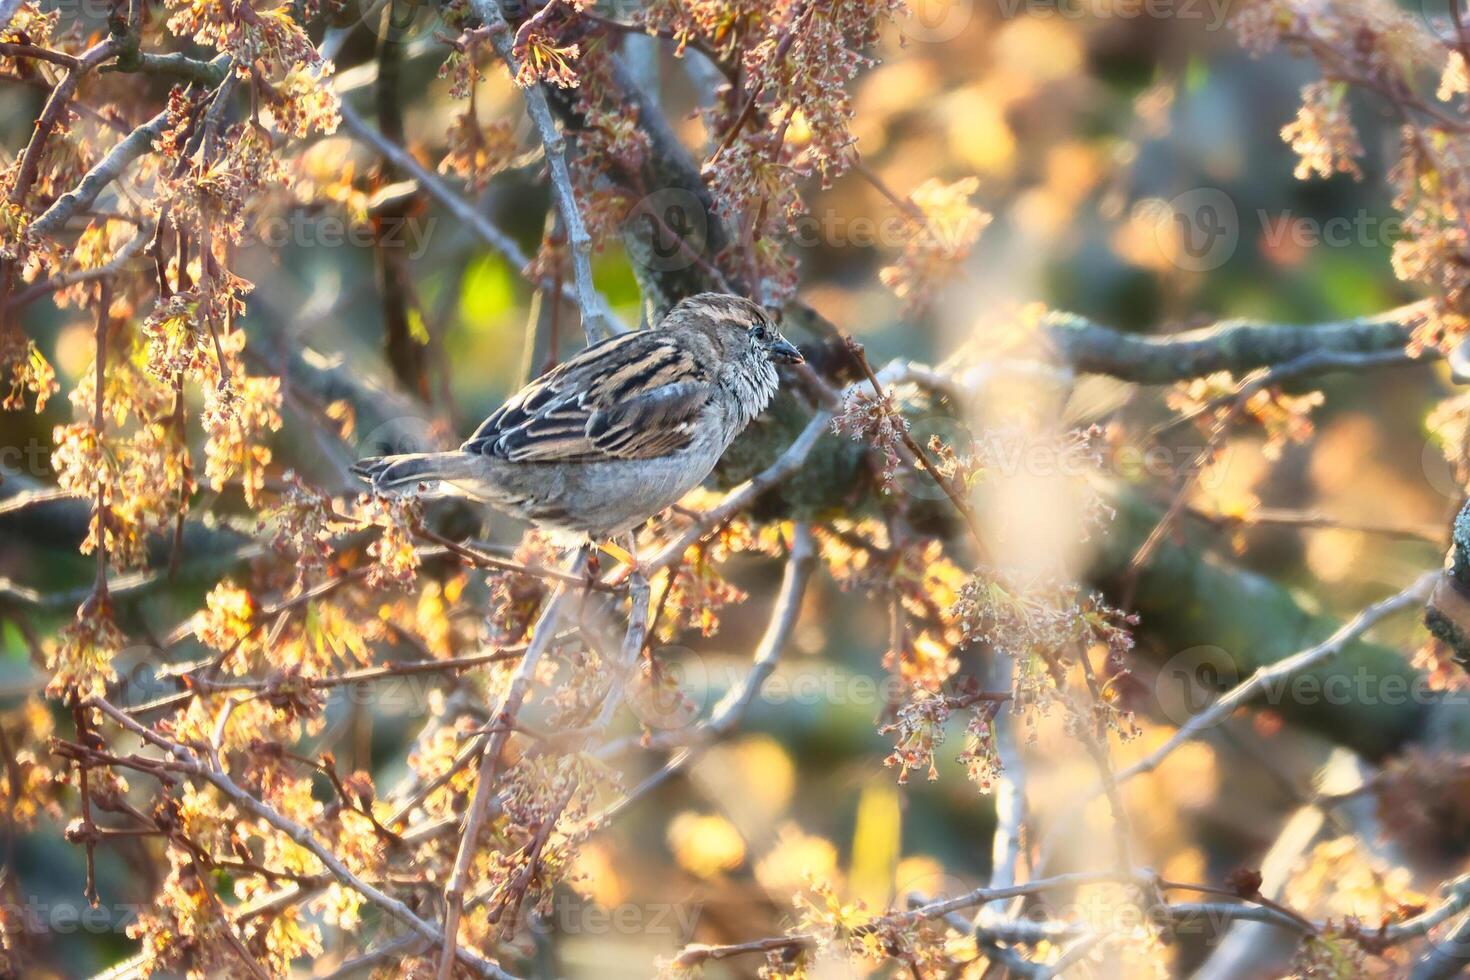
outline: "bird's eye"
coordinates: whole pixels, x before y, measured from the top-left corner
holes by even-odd
[[[759,324],[753,328],[752,335],[756,340],[764,342],[767,339],[768,335],[767,329],[764,324]]]

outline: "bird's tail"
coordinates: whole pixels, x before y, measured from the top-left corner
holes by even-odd
[[[445,452],[416,453],[366,458],[359,461],[350,468],[354,474],[372,485],[373,489],[382,493],[388,493],[419,489],[431,492],[444,489],[446,484],[464,483],[475,475],[475,459],[462,451]]]

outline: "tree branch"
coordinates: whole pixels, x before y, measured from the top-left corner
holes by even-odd
[[[118,142],[83,178],[76,188],[62,195],[39,217],[28,227],[28,233],[36,237],[52,236],[59,232],[70,218],[79,211],[90,207],[105,188],[121,176],[122,172],[134,161],[153,150],[153,144],[163,133],[167,125],[167,111],[162,111]],[[220,55],[208,63],[211,73],[217,71],[223,79],[233,62],[229,55]]]
[[[409,152],[371,126],[344,100],[340,105],[340,114],[346,128],[358,138],[370,145],[395,166],[413,178],[425,192],[453,215],[456,220],[469,229],[493,250],[504,258],[520,274],[524,275],[532,260],[510,235],[498,228],[473,206],[458,195],[440,178],[425,167]],[[578,302],[578,296],[567,289],[564,294],[571,302]],[[538,284],[545,288],[550,284],[548,280]]]
[[[795,529],[790,553],[767,627],[754,651],[752,667],[739,687],[732,688],[711,713],[690,732],[666,732],[649,736],[640,743],[649,748],[664,749],[683,744],[682,748],[662,767],[602,813],[594,822],[603,825],[702,755],[714,744],[737,729],[766,681],[774,670],[796,624],[807,588],[816,565],[816,555],[810,527],[799,523]],[[606,757],[618,754],[628,743],[613,743],[600,754]]]
[[[1373,315],[1304,326],[1236,320],[1222,321],[1207,328],[1170,335],[1150,336],[1126,333],[1065,311],[1044,314],[1040,326],[1044,338],[1062,363],[1078,372],[1102,374],[1137,383],[1165,384],[1225,371],[1236,374],[1310,357],[1316,359],[1305,366],[1317,372],[1353,366],[1354,356],[1403,350],[1411,339],[1413,327],[1430,309],[1423,301]],[[1425,350],[1420,358],[1434,359],[1441,356],[1434,350]]]
[[[1337,657],[1352,643],[1384,619],[1406,609],[1416,608],[1426,601],[1437,578],[1437,573],[1427,573],[1401,592],[1366,608],[1322,642],[1254,671],[1248,678],[1228,691],[1207,708],[1191,717],[1169,740],[1146,756],[1117,774],[1117,781],[1121,783],[1137,775],[1153,771],[1178,747],[1225,720],[1238,708],[1247,705],[1275,682],[1326,663]]]
[[[444,942],[444,937],[433,924],[421,918],[400,901],[384,893],[355,874],[305,826],[290,819],[243,790],[226,772],[202,765],[184,748],[141,725],[104,699],[94,698],[87,703],[142,740],[164,751],[169,758],[170,767],[208,782],[242,809],[265,821],[315,857],[335,879],[350,888],[436,946]],[[516,980],[497,965],[467,950],[460,950],[457,955],[459,961],[472,969],[477,975],[498,980]]]
[[[573,272],[578,304],[582,313],[584,329],[590,343],[626,330],[608,314],[605,302],[594,288],[590,261],[592,243],[578,207],[566,158],[565,142],[551,114],[544,91],[539,83],[523,90],[528,112],[546,151],[547,167],[558,209],[562,216],[572,254]],[[513,51],[514,35],[501,12],[497,0],[470,0],[471,8],[489,30],[491,42],[514,78],[521,70]]]
[[[508,681],[508,686],[499,706],[490,716],[490,724],[496,728],[483,747],[473,800],[466,814],[463,830],[452,872],[445,885],[444,951],[439,968],[439,977],[443,980],[450,976],[456,957],[458,927],[471,863],[479,845],[478,839],[494,797],[500,756],[513,728],[516,716],[528,692],[541,657],[550,647],[567,593],[566,585],[558,585],[547,599],[534,628],[531,642]],[[582,566],[579,560],[571,569],[574,573]]]

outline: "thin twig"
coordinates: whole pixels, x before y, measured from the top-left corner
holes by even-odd
[[[445,912],[443,934],[443,950],[438,973],[440,980],[448,980],[456,957],[458,928],[470,866],[479,845],[478,839],[495,793],[496,776],[500,756],[512,730],[518,713],[529,691],[532,679],[542,656],[550,646],[567,592],[566,585],[558,585],[547,599],[534,628],[532,639],[511,677],[500,705],[490,716],[491,725],[498,726],[483,746],[475,793],[465,818],[463,831],[453,868],[444,888]],[[582,563],[580,558],[572,567],[573,574],[580,571]]]
[[[751,668],[742,683],[731,691],[691,733],[662,733],[648,737],[644,744],[651,748],[666,748],[683,742],[685,746],[662,767],[602,813],[594,822],[603,825],[706,752],[714,744],[739,727],[765,682],[774,670],[796,624],[802,602],[816,564],[816,555],[810,528],[803,524],[795,527],[791,550],[767,627],[753,654]],[[615,742],[601,753],[604,757],[614,755],[624,746]]]
[[[1153,771],[1177,748],[1228,718],[1237,708],[1246,704],[1276,681],[1317,666],[1334,658],[1346,647],[1384,619],[1399,612],[1421,606],[1426,602],[1439,577],[1439,573],[1426,573],[1401,592],[1365,608],[1323,641],[1262,668],[1224,694],[1206,709],[1191,717],[1170,739],[1143,758],[1117,773],[1117,782],[1121,783],[1138,775]]]
[[[593,245],[578,206],[566,157],[565,141],[553,118],[542,86],[538,83],[523,90],[528,113],[546,150],[546,161],[555,199],[563,220],[572,257],[576,295],[588,341],[592,342],[626,330],[608,314],[605,302],[594,287],[590,259]],[[495,0],[470,0],[471,8],[489,30],[492,45],[507,65],[513,78],[521,69],[514,52],[514,36]]]
[[[443,934],[431,923],[420,917],[402,902],[388,895],[361,878],[349,868],[305,826],[285,816],[245,791],[227,773],[199,764],[188,750],[140,724],[105,699],[93,698],[86,702],[87,706],[96,708],[127,730],[167,754],[171,768],[208,782],[242,809],[263,820],[313,855],[335,879],[350,888],[436,946],[444,943]],[[516,980],[497,965],[467,950],[459,950],[456,958],[480,975],[500,980]]]
[[[936,465],[929,457],[927,451],[914,440],[901,418],[895,427],[901,440],[917,462],[944,492],[952,504],[964,519],[982,559],[989,553],[978,519],[969,503],[949,478],[939,471]],[[846,345],[868,381],[880,405],[887,405],[887,394],[882,383],[872,369],[862,345],[851,338],[846,338]]]
[[[71,217],[79,211],[90,208],[104,189],[119,177],[130,164],[147,153],[153,152],[153,145],[168,126],[168,114],[166,110],[159,113],[118,142],[83,178],[74,189],[63,194],[39,217],[28,227],[28,234],[39,238],[53,235],[60,231]],[[209,63],[227,69],[233,60],[227,55],[221,55]]]

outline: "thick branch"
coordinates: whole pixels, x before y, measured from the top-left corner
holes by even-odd
[[[224,56],[208,61],[189,57],[179,52],[161,54],[137,51],[128,51],[119,55],[113,65],[103,68],[104,72],[110,71],[172,76],[209,88],[215,87],[223,82],[229,70]]]
[[[75,189],[62,195],[38,218],[28,227],[28,233],[37,237],[53,236],[64,227],[67,220],[79,211],[90,207],[105,188],[121,176],[122,172],[134,161],[153,150],[153,144],[163,133],[167,125],[167,111],[159,113],[120,141],[84,177]],[[228,72],[232,59],[227,55],[220,55],[207,64],[212,76],[217,70],[222,76]]]
[[[153,149],[152,145],[162,134],[167,124],[167,111],[158,114],[117,143],[100,162],[86,174],[76,188],[62,195],[38,218],[28,228],[29,233],[39,238],[55,235],[75,213],[91,206],[102,191],[122,174],[128,165]]]
[[[1237,320],[1223,321],[1203,329],[1162,336],[1150,336],[1121,332],[1072,313],[1054,312],[1044,315],[1040,328],[1061,362],[1078,372],[1102,374],[1138,383],[1164,384],[1224,371],[1238,375],[1259,368],[1284,364],[1309,356],[1320,359],[1320,371],[1353,366],[1351,356],[1404,350],[1415,324],[1427,311],[1425,303],[1414,303],[1375,315],[1309,325],[1295,325]],[[1423,358],[1438,357],[1435,351],[1424,351]]]

